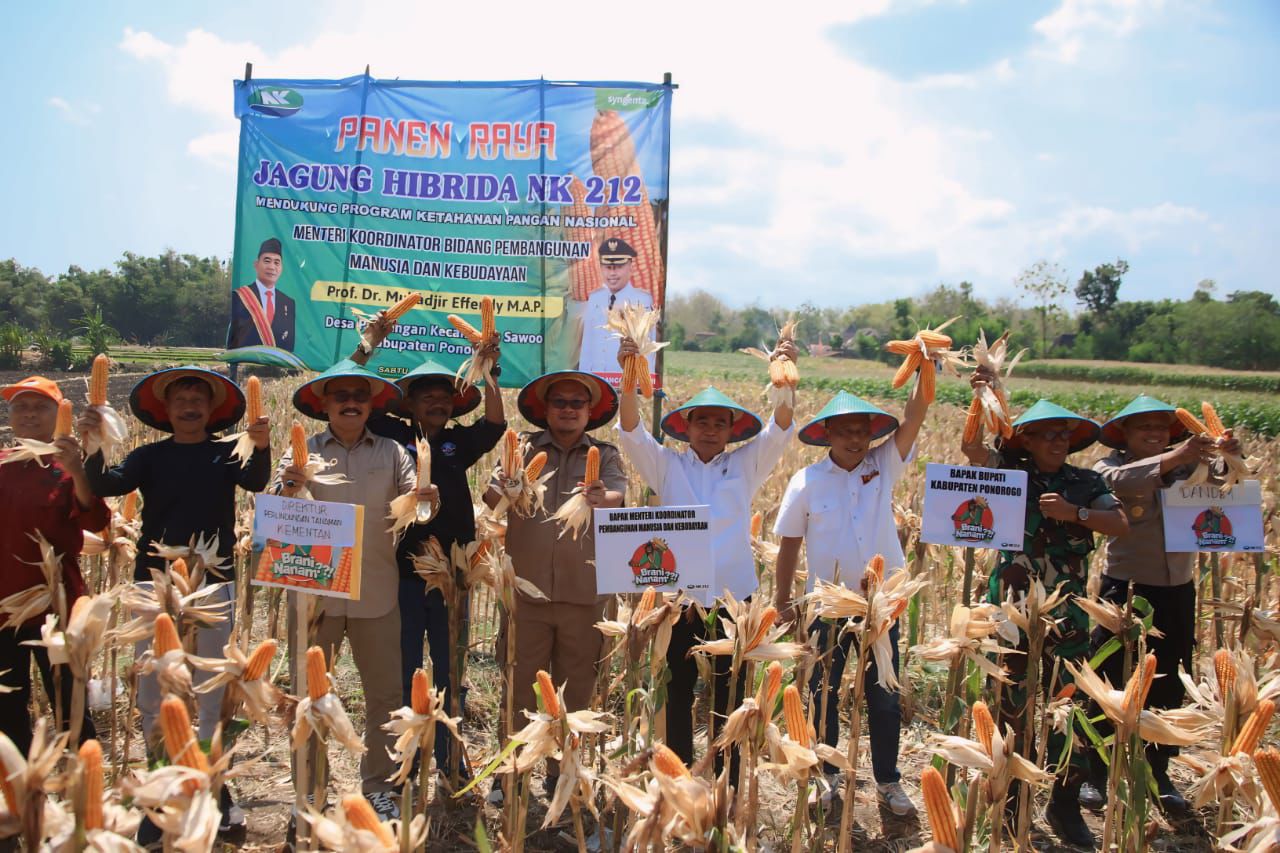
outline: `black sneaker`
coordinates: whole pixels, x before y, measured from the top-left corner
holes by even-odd
[[[1187,813],[1190,809],[1189,803],[1176,788],[1166,774],[1154,774],[1161,807],[1166,813],[1181,814]]]
[[[163,832],[144,814],[138,827],[136,835],[136,843],[145,849],[157,848],[163,841]]]
[[[246,820],[244,812],[234,800],[228,786],[224,785],[221,790],[219,798],[219,806],[221,817],[218,833],[226,833],[244,827]]]
[[[1093,834],[1084,821],[1080,811],[1079,802],[1070,802],[1063,798],[1052,797],[1045,811],[1045,818],[1052,830],[1063,842],[1088,849],[1093,849],[1096,842]]]
[[[390,820],[400,818],[400,809],[389,792],[382,791],[366,794],[365,796],[380,820],[384,822]]]
[[[1078,801],[1081,806],[1095,812],[1102,810],[1105,805],[1107,796],[1105,789],[1091,782],[1086,782],[1082,784],[1078,798]]]

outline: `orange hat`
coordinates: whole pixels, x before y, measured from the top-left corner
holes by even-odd
[[[63,401],[63,396],[58,385],[50,379],[40,376],[32,376],[13,384],[3,387],[0,391],[0,395],[7,401],[12,401],[18,394],[26,392],[39,394],[47,397],[57,403]]]

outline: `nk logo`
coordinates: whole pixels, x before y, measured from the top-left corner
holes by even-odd
[[[249,107],[258,112],[277,117],[285,117],[297,113],[303,105],[303,97],[297,92],[290,89],[270,87],[265,87],[255,90],[249,97]]]

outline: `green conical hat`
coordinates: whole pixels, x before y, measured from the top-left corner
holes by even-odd
[[[871,441],[880,438],[896,430],[899,424],[896,418],[872,404],[846,391],[842,390],[807,424],[799,431],[799,438],[804,443],[817,446],[828,446],[829,442],[826,433],[826,420],[836,416],[854,414],[871,416]]]
[[[713,387],[709,387],[697,394],[684,404],[668,413],[661,422],[661,427],[664,432],[672,437],[688,443],[688,414],[694,409],[706,407],[725,408],[738,413],[731,425],[730,442],[739,442],[753,437],[762,430],[763,425],[759,417]]]
[[[1156,398],[1145,395],[1139,395],[1102,426],[1100,440],[1106,446],[1117,449],[1124,449],[1125,441],[1122,421],[1130,416],[1151,413],[1167,413],[1170,417],[1170,434],[1169,443],[1173,443],[1186,433],[1186,429],[1175,415],[1176,408]]]
[[[428,359],[395,382],[405,397],[409,395],[409,390],[415,380],[425,377],[438,378],[455,387],[452,417],[460,417],[470,412],[480,405],[482,398],[481,389],[473,384],[459,391],[456,384],[455,373],[439,363]]]
[[[325,384],[331,379],[354,377],[364,379],[368,382],[372,396],[371,401],[372,411],[385,410],[390,403],[400,398],[401,393],[396,384],[349,359],[343,359],[300,387],[293,396],[293,404],[298,411],[309,417],[320,420],[328,420],[323,401]]]
[[[1101,428],[1096,422],[1068,410],[1046,399],[1041,399],[1013,422],[1014,435],[1006,442],[1006,446],[1017,449],[1023,447],[1019,437],[1020,428],[1035,422],[1051,420],[1069,420],[1078,422],[1073,430],[1069,448],[1071,453],[1086,448],[1097,440]]]

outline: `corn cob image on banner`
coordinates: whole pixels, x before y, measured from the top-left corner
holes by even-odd
[[[370,318],[416,292],[421,300],[405,309],[369,366],[391,379],[406,374],[428,357],[456,371],[472,354],[472,343],[446,318],[453,314],[480,329],[482,297],[491,296],[502,357],[501,385],[516,388],[549,371],[574,368],[593,371],[618,384],[617,338],[604,328],[609,312],[629,304],[660,311],[664,301],[671,84],[613,82],[417,82],[377,79],[367,75],[331,80],[250,79],[233,84],[240,134],[235,235],[226,359],[322,370],[354,351]]]
[[[265,494],[256,497],[253,535],[254,553],[258,555],[252,583],[260,585],[285,587],[292,590],[355,600],[360,599],[361,559],[364,506],[289,498]]]

